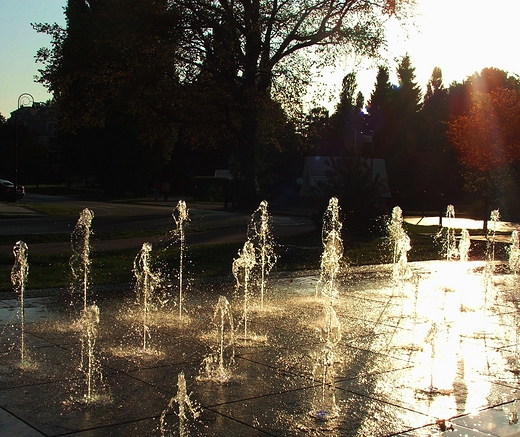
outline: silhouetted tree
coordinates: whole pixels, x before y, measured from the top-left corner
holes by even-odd
[[[140,94],[134,107],[135,123],[159,119],[159,113],[178,121],[192,119],[190,139],[194,143],[209,126],[213,134],[207,137],[216,144],[223,138],[235,138],[244,197],[250,203],[255,200],[256,165],[260,114],[270,109],[272,98],[284,103],[286,109],[307,90],[310,68],[318,63],[334,65],[335,55],[346,51],[373,57],[384,40],[382,22],[389,16],[400,17],[403,9],[412,4],[412,0],[352,0],[346,1],[334,0],[329,2],[292,0],[284,2],[270,1],[238,2],[186,0],[155,1],[137,0],[130,2],[149,19],[137,20],[134,34],[127,35],[115,24],[111,33],[101,32],[98,38],[92,23],[112,7],[124,14],[128,4],[119,0],[70,0],[67,7],[68,25],[67,31],[56,30],[56,44],[52,53],[45,53],[42,59],[49,61],[48,68],[42,74],[42,80],[63,99],[63,93],[82,94],[90,98],[97,92],[94,86],[99,79],[102,84],[109,76],[118,89]],[[98,47],[102,54],[112,54],[101,64],[104,68],[98,71],[96,62],[89,62],[89,55],[79,62],[80,68],[68,79],[64,79],[70,50],[76,55],[81,47],[88,48],[81,38],[105,39],[106,47]],[[121,101],[94,99],[94,106],[120,106]],[[172,19],[168,25],[159,20],[162,15]],[[137,72],[137,82],[132,82],[130,72]],[[146,110],[152,110],[155,117],[144,117]],[[128,62],[135,54],[140,62]],[[154,90],[147,90],[150,81],[154,82]],[[119,44],[114,46],[109,35]],[[130,44],[123,42],[128,35]]]

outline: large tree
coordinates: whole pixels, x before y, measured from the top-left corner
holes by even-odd
[[[334,63],[337,54],[347,51],[366,56],[376,56],[379,48],[385,41],[382,22],[389,17],[402,17],[413,0],[335,0],[324,2],[320,0],[290,0],[281,2],[277,0],[174,0],[159,2],[148,0],[133,0],[133,3],[154,5],[160,4],[164,12],[175,17],[174,34],[166,37],[175,40],[174,48],[170,45],[165,57],[160,51],[165,32],[153,33],[153,37],[143,41],[144,51],[138,50],[139,60],[145,71],[152,70],[154,80],[160,80],[158,90],[168,92],[158,106],[154,93],[145,92],[146,99],[138,99],[138,106],[182,123],[194,140],[218,143],[222,138],[233,138],[236,144],[236,157],[239,162],[245,198],[252,202],[255,192],[256,156],[261,115],[270,107],[273,98],[285,104],[285,108],[296,107],[288,104],[306,92],[310,77],[311,68]],[[59,69],[66,63],[66,42],[72,38],[80,38],[85,34],[72,29],[71,15],[65,34],[50,57],[47,73],[42,75],[43,81],[49,83],[52,90],[64,93],[53,84],[63,79],[64,71]],[[124,54],[125,40],[116,36],[119,46],[115,48],[112,62],[107,62],[106,75],[121,81],[122,92],[131,91],[128,70],[136,73],[131,57],[122,59],[126,68],[118,69],[122,62],[116,55]],[[119,0],[69,0],[68,9],[74,4],[74,9],[88,18],[97,10],[101,11]],[[131,38],[130,53],[140,34],[148,34],[154,30],[138,28],[137,37]],[[110,55],[110,43],[102,53]],[[138,81],[135,89],[140,90],[143,84]],[[85,65],[84,73],[89,74],[89,66]],[[87,98],[96,92],[92,89]],[[143,77],[144,86],[149,82]]]
[[[62,159],[68,164],[68,169],[76,175],[95,175],[104,186],[106,192],[119,193],[126,191],[136,191],[152,177],[154,171],[169,157],[175,137],[175,129],[164,107],[176,92],[176,81],[170,75],[175,73],[174,54],[177,49],[179,17],[168,5],[168,1],[130,0],[99,0],[93,1],[69,0],[65,9],[67,26],[65,30],[54,24],[34,24],[35,30],[52,35],[52,49],[43,48],[38,51],[37,59],[45,65],[40,71],[39,81],[52,91],[58,108]]]
[[[258,122],[260,114],[271,97],[291,102],[305,91],[309,80],[311,67],[333,63],[338,50],[351,51],[367,56],[375,56],[379,47],[384,41],[382,21],[389,16],[400,16],[404,8],[411,1],[379,0],[334,0],[326,2],[319,0],[304,1],[292,0],[281,2],[276,0],[226,1],[175,0],[170,3],[183,12],[184,35],[185,39],[182,62],[186,80],[195,80],[202,74],[213,79],[229,98],[222,100],[226,104],[223,112],[228,114],[235,130],[244,191],[247,200],[254,198],[255,176],[255,154],[258,137]]]

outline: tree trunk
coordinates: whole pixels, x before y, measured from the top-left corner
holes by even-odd
[[[257,202],[256,195],[256,186],[255,153],[257,145],[258,117],[258,110],[255,108],[249,108],[244,115],[240,145],[240,162],[241,176],[239,196],[239,206],[249,209],[254,207]]]

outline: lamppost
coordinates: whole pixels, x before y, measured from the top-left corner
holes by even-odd
[[[24,107],[30,107],[34,108],[35,101],[33,96],[28,93],[22,93],[18,98],[18,104],[16,116],[15,137],[15,176],[14,180],[15,190],[15,198],[16,200],[16,195],[18,184],[18,151],[19,129],[20,109]]]

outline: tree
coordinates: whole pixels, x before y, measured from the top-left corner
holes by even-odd
[[[421,107],[420,102],[420,90],[415,81],[415,70],[408,55],[402,57],[397,67],[398,85],[393,87],[389,81],[388,72],[385,67],[380,67],[377,77],[376,86],[369,101],[368,111],[369,115],[369,124],[374,133],[374,154],[385,159],[391,188],[398,200],[408,206],[412,198],[416,198],[417,180],[417,174],[411,170],[416,169],[417,135],[418,115]]]
[[[518,216],[516,201],[519,192],[518,179],[520,167],[520,83],[515,89],[503,87],[496,88],[487,93],[478,91],[473,92],[469,112],[451,118],[449,122],[448,135],[464,167],[464,174],[467,189],[478,196],[483,206],[483,213],[487,220],[491,203],[501,203],[501,208],[504,216]]]
[[[51,35],[51,49],[43,48],[38,51],[36,59],[44,64],[38,80],[52,92],[59,111],[60,129],[62,136],[62,155],[71,168],[80,169],[77,162],[79,157],[84,171],[93,172],[105,187],[105,192],[120,193],[131,190],[135,192],[148,182],[160,164],[168,160],[175,137],[175,128],[164,108],[167,97],[175,94],[176,81],[167,76],[175,72],[173,54],[177,48],[178,16],[168,5],[168,1],[128,0],[99,0],[93,1],[69,0],[65,9],[67,28],[63,29],[55,24],[33,24],[37,31]]]
[[[169,99],[163,99],[163,105],[151,104],[158,92],[144,92],[150,81],[142,74],[144,84],[133,83],[148,98],[133,107],[138,115],[140,107],[184,123],[192,129],[188,132],[200,141],[204,138],[199,132],[208,132],[208,127],[217,127],[206,137],[218,144],[219,137],[235,138],[245,199],[254,200],[256,164],[260,114],[268,109],[272,98],[284,103],[285,109],[306,91],[310,78],[310,69],[317,64],[333,64],[336,53],[352,51],[365,56],[375,56],[379,47],[385,43],[382,22],[389,16],[401,17],[411,0],[333,0],[328,2],[291,0],[285,2],[262,0],[230,2],[226,1],[173,0],[157,2],[133,0],[132,5],[159,5],[162,13],[174,17],[174,25],[158,26],[165,31],[154,32],[139,21],[142,26],[130,40],[128,53],[136,46],[139,63],[126,62],[134,57],[119,59],[109,54],[126,54],[126,32],[118,39],[119,26],[112,26],[117,46],[108,43],[102,53],[108,54],[99,75],[94,75],[94,79],[115,78],[117,89],[128,90],[132,82],[127,70],[138,73],[139,68],[149,62],[153,80],[158,83],[160,92],[166,91]],[[69,20],[65,35],[57,30],[57,43],[52,53],[44,56],[51,63],[41,77],[63,99],[65,92],[74,91],[75,82],[65,79],[68,50],[77,47],[73,39],[81,40],[85,35],[91,38],[93,30],[88,26],[81,31],[81,20],[90,22],[96,13],[100,18],[112,3],[121,11],[127,8],[118,0],[70,0],[67,9]],[[86,90],[87,99],[92,97],[96,108],[119,103],[103,101],[95,97],[94,80]],[[93,65],[80,69],[89,77]],[[154,35],[141,44],[139,36]],[[162,43],[166,45],[165,55],[161,54]],[[58,86],[65,80],[68,89]],[[102,32],[98,42],[108,36]],[[73,29],[76,17],[80,25]],[[81,62],[88,64],[88,58]]]
[[[336,108],[334,113],[331,117],[331,122],[335,135],[335,140],[337,147],[337,156],[342,156],[346,155],[350,152],[354,152],[359,148],[363,149],[364,143],[363,131],[364,123],[364,117],[362,111],[364,104],[364,98],[361,92],[357,92],[357,87],[356,74],[352,72],[343,77],[342,88]]]
[[[258,137],[258,118],[270,96],[291,102],[293,98],[305,91],[311,65],[317,62],[332,63],[338,50],[350,50],[365,56],[374,56],[384,39],[381,23],[385,17],[399,14],[408,1],[379,0],[375,1],[358,0],[321,2],[317,0],[305,1],[292,0],[284,2],[259,0],[234,2],[220,1],[210,2],[191,0],[177,0],[170,3],[183,12],[185,56],[180,61],[185,68],[189,70],[185,80],[192,80],[202,73],[213,78],[215,83],[228,95],[230,119],[235,122],[239,159],[242,172],[245,199],[254,199],[255,175],[255,153]]]

